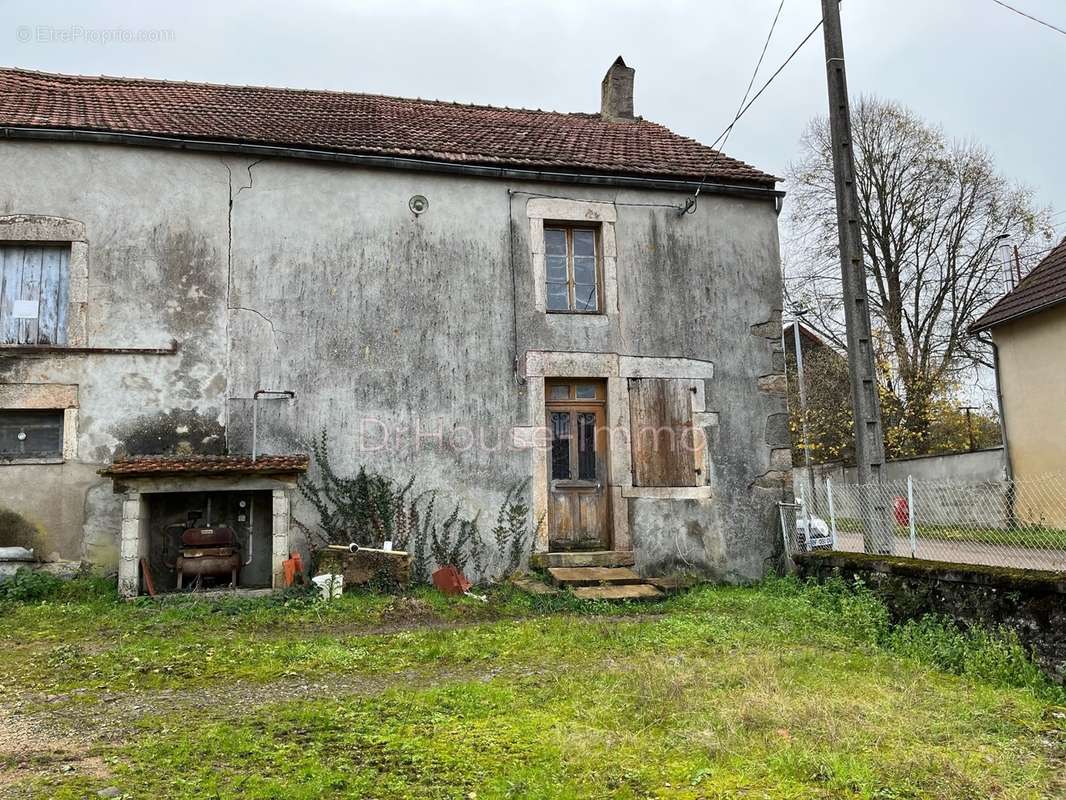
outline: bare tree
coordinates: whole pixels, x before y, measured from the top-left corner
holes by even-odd
[[[997,173],[991,154],[975,143],[950,141],[942,131],[899,104],[875,98],[863,98],[853,105],[853,129],[862,232],[870,305],[884,390],[893,396],[903,418],[895,422],[912,433],[916,452],[922,452],[936,395],[957,382],[962,372],[987,362],[987,349],[967,334],[967,328],[1004,290],[1004,255],[999,246],[1007,239],[1025,252],[1042,250],[1052,235],[1047,209],[1036,209],[1031,192]],[[789,170],[791,227],[786,266],[786,290],[791,300],[809,306],[819,325],[842,347],[844,336],[830,137],[826,118],[812,120],[802,139],[803,155]]]

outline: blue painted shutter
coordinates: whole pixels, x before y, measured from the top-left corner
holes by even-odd
[[[70,249],[68,245],[42,245],[0,244],[0,344],[29,345],[62,345],[67,343],[67,315],[69,299],[69,263]],[[27,303],[36,308],[36,318],[16,317],[16,307]]]

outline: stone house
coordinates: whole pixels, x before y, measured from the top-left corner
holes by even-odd
[[[1066,527],[1066,506],[1061,495],[1061,482],[1066,473],[1066,412],[1066,293],[1066,242],[1065,238],[1046,255],[1040,263],[971,326],[970,334],[989,334],[993,344],[1003,440],[1003,455],[1008,476],[1019,481],[1013,501],[1013,514],[1023,523]],[[1046,481],[1056,475],[1052,483]]]
[[[277,585],[286,553],[303,547],[317,517],[294,487],[308,465],[308,442],[325,433],[338,471],[353,473],[361,465],[432,489],[491,520],[510,487],[527,482],[539,553],[595,550],[601,563],[634,563],[643,575],[692,570],[728,581],[760,578],[780,550],[775,505],[789,490],[789,438],[782,377],[778,216],[783,196],[774,177],[633,114],[633,71],[618,58],[602,81],[600,113],[557,113],[354,94],[0,70],[0,268],[0,498],[9,540],[18,529],[41,554],[119,567],[127,591],[137,591],[140,558],[168,585],[168,528],[219,521],[245,530],[242,585]]]

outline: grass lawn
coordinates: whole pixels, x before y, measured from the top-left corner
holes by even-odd
[[[1049,684],[1010,645],[932,625],[890,630],[882,606],[862,592],[773,581],[758,587],[700,587],[660,603],[624,606],[584,603],[565,597],[533,598],[504,587],[490,591],[488,601],[444,598],[426,589],[398,598],[358,593],[326,606],[306,599],[120,604],[101,593],[0,606],[0,797],[92,798],[110,786],[133,798],[1049,798],[1066,796],[1066,692]]]
[[[989,528],[961,525],[937,524],[916,524],[916,535],[921,539],[948,541],[971,542],[980,544],[1003,545],[1039,549],[1059,549],[1066,550],[1066,530],[1034,525],[1024,525],[1013,530],[998,528]],[[862,520],[852,518],[837,518],[836,523],[838,531],[849,532],[862,532]],[[895,536],[903,538],[909,538],[909,526],[895,525]]]

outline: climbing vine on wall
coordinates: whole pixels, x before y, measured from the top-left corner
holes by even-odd
[[[414,582],[426,582],[437,567],[448,565],[455,566],[476,582],[491,582],[510,575],[522,567],[523,557],[532,549],[540,522],[532,526],[529,506],[525,499],[529,481],[518,482],[509,489],[499,509],[491,540],[486,540],[480,531],[478,515],[466,516],[457,502],[447,513],[438,508],[437,490],[416,492],[414,475],[402,482],[361,466],[354,477],[341,476],[332,467],[327,435],[324,430],[320,437],[310,444],[315,469],[300,481],[299,490],[319,514],[318,530],[310,529],[318,545],[354,543],[364,547],[380,547],[384,541],[392,541],[395,548],[406,550],[411,558],[411,577]]]

